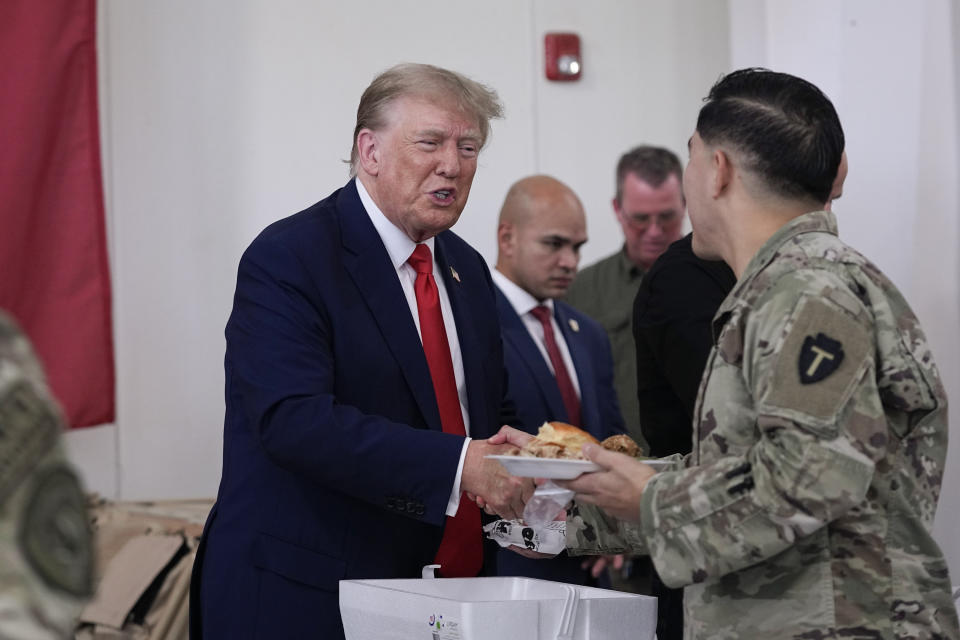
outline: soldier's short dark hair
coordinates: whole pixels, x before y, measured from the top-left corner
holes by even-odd
[[[791,75],[760,68],[749,68],[733,72],[721,78],[711,89],[699,114],[696,129],[702,140],[709,145],[724,144],[734,147],[747,169],[762,179],[771,192],[791,199],[812,197],[818,202],[827,202],[845,145],[843,131],[837,114],[830,100],[812,83]]]
[[[621,203],[624,182],[628,174],[633,174],[654,188],[659,187],[671,174],[677,176],[678,181],[682,184],[682,165],[676,154],[665,148],[646,145],[642,145],[632,149],[621,156],[618,162],[616,172],[616,203]]]

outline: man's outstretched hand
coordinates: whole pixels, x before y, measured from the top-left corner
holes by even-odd
[[[482,508],[488,513],[495,514],[506,519],[521,519],[525,505],[535,490],[533,479],[511,476],[499,462],[485,458],[489,455],[508,455],[515,452],[518,447],[533,436],[504,425],[497,434],[487,440],[472,440],[468,446],[461,482],[461,489]]]
[[[575,499],[579,502],[596,505],[618,519],[634,522],[640,522],[640,499],[648,481],[656,472],[653,468],[636,459],[621,453],[606,450],[597,445],[590,444],[583,447],[584,456],[603,468],[598,471],[584,474],[573,480],[555,480],[556,484],[576,492]]]

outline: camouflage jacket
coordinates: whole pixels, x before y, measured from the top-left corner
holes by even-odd
[[[568,518],[567,544],[575,552],[649,552],[662,579],[670,586],[685,585],[685,638],[911,638],[960,638],[946,561],[930,534],[947,451],[947,404],[944,390],[920,325],[899,292],[876,267],[837,238],[835,218],[828,211],[803,215],[777,231],[753,258],[714,319],[715,343],[702,381],[694,417],[694,450],[678,469],[654,475],[643,494],[639,526],[618,522],[585,508],[574,509]]]
[[[26,339],[9,317],[0,312],[0,638],[42,640],[72,637],[76,618],[84,601],[91,593],[93,568],[92,540],[85,509],[85,500],[76,477],[66,462],[60,440],[62,424],[56,405],[49,396],[40,367]]]

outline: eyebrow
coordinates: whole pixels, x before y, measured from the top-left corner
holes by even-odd
[[[660,211],[648,212],[633,212],[626,215],[631,217],[642,216],[660,216],[670,214],[676,214],[678,210],[676,209],[665,209]]]
[[[436,128],[427,128],[416,131],[415,135],[419,137],[424,136],[442,138],[448,138],[447,132],[442,129]],[[480,136],[479,132],[471,130],[464,135],[458,138],[458,141],[472,141],[479,144]]]
[[[417,136],[442,137],[445,137],[445,132],[440,129],[429,128],[425,129],[419,130],[415,132]]]
[[[575,241],[572,237],[556,234],[550,234],[540,237],[541,242],[555,242],[566,245],[580,246],[587,242],[587,240]]]

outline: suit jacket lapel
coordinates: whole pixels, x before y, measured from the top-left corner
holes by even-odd
[[[554,376],[537,345],[519,316],[513,307],[501,291],[497,289],[497,300],[504,337],[517,352],[525,364],[531,377],[541,392],[551,414],[558,416],[566,416],[566,411]]]
[[[457,258],[444,240],[445,232],[435,237],[434,250],[435,258],[448,295],[455,320],[464,372],[471,437],[484,438],[489,437],[493,433],[486,433],[490,420],[486,397],[486,373],[483,368],[483,354],[479,350],[480,341],[476,338],[475,315],[467,291],[471,286],[475,287],[477,283],[469,283],[465,287],[458,277],[453,277]]]
[[[398,363],[429,428],[441,431],[442,427],[432,383],[419,336],[394,268],[376,230],[363,207],[353,180],[341,191],[338,201],[338,214],[341,228],[345,267],[356,284],[394,357]]]

